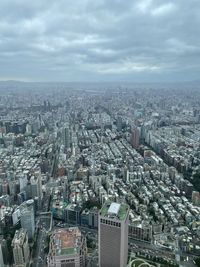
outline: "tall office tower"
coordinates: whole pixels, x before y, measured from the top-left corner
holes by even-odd
[[[34,173],[31,177],[30,180],[31,194],[31,198],[33,199],[38,198],[39,204],[38,202],[39,206],[40,206],[42,199],[42,189],[41,172],[39,171],[35,172]]]
[[[86,265],[86,256],[87,250],[86,245],[86,241],[85,237],[81,234],[81,232],[78,227],[72,227],[74,228],[60,229],[56,229],[51,236],[50,241],[48,260],[48,267],[85,267]]]
[[[34,207],[34,199],[33,201],[32,199],[25,202],[23,202],[20,206],[21,219],[21,224],[22,228],[27,230],[28,237],[29,239],[33,238],[35,230],[35,224]]]
[[[122,129],[122,127],[123,121],[121,116],[118,116],[117,119],[116,124],[118,132],[119,131],[123,130]]]
[[[29,135],[32,133],[32,128],[30,124],[27,124],[26,127],[26,134]]]
[[[63,141],[64,145],[67,149],[70,148],[71,141],[70,130],[69,125],[65,125],[64,129],[63,130]]]
[[[192,194],[192,203],[195,205],[199,206],[200,202],[200,193],[197,191],[193,191]]]
[[[140,133],[138,128],[136,127],[134,127],[132,131],[131,139],[131,143],[134,148],[137,149],[139,146]]]
[[[103,206],[99,214],[99,238],[98,236],[99,244],[99,267],[123,267],[127,266],[128,254],[128,233],[129,211],[129,206],[126,204],[122,204],[106,202]]]
[[[129,171],[126,165],[124,168],[123,179],[125,182],[129,182],[129,174],[130,176]]]
[[[24,267],[28,266],[30,254],[28,242],[28,237],[27,232],[26,230],[21,228],[21,229],[16,231],[15,234],[15,235],[12,241],[13,252],[14,262],[14,266],[17,267]]]

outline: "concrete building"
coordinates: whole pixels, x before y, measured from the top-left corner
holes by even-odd
[[[139,130],[136,126],[132,131],[131,142],[132,145],[136,150],[139,146],[140,133]]]
[[[152,239],[152,225],[146,222],[132,222],[129,226],[129,237],[133,238],[133,239],[150,242]]]
[[[50,245],[48,259],[48,267],[85,267],[86,265],[86,256],[87,250],[86,245],[86,241],[85,237],[81,234],[81,232],[78,227],[72,227],[74,228],[60,229],[56,229],[51,236],[50,241]]]
[[[30,254],[28,242],[28,237],[27,232],[26,230],[21,228],[21,229],[16,231],[12,243],[13,250],[14,264],[15,267],[24,267],[28,266]]]
[[[29,240],[30,239],[34,237],[35,229],[35,223],[34,206],[34,202],[33,200],[29,200],[21,204],[20,208],[21,216],[21,220],[20,218],[22,228],[27,230]]]
[[[193,191],[192,194],[192,203],[197,206],[199,206],[200,202],[200,193],[197,191]]]
[[[39,206],[40,206],[42,198],[42,185],[41,178],[41,174],[38,170],[38,172],[35,172],[33,176],[32,175],[30,179],[31,191],[31,198],[34,199],[37,197],[39,201]]]
[[[7,266],[9,262],[9,256],[7,242],[4,238],[3,240],[3,236],[0,236],[0,264],[1,262],[0,266]]]
[[[125,204],[112,203],[108,202],[103,205],[103,206],[100,212],[99,217],[99,267],[125,267],[127,263],[128,255],[128,234],[129,212],[129,206]]]
[[[63,142],[65,147],[68,149],[70,148],[70,142],[71,144],[70,135],[70,130],[68,125],[65,125],[65,128],[63,130],[63,134],[62,132],[63,138]]]
[[[79,205],[74,204],[70,204],[66,207],[65,211],[66,215],[65,213],[65,221],[68,223],[72,224],[79,225],[81,220],[80,221],[81,217],[81,207],[77,206]]]
[[[0,243],[0,266],[4,267],[4,263],[3,254],[2,248]]]
[[[85,226],[88,227],[89,223],[89,211],[87,208],[85,211],[84,209],[82,213],[81,214],[81,226]]]
[[[90,209],[89,214],[89,227],[94,228],[96,228],[97,230],[98,226],[98,215],[99,211],[97,207],[94,207]]]

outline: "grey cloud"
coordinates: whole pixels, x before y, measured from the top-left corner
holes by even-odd
[[[25,0],[0,0],[0,79],[7,77],[24,77],[31,80],[53,80],[80,80],[135,80],[146,79],[153,80],[188,79],[196,79],[200,70],[200,49],[199,19],[200,2],[196,0],[179,0],[175,1],[153,0],[94,0],[79,0],[75,1],[65,0],[54,1],[40,0],[29,1]]]

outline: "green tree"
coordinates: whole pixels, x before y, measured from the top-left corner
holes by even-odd
[[[195,262],[198,267],[200,267],[200,257],[199,257],[195,259]]]
[[[97,207],[99,210],[101,207],[101,203],[97,200],[90,200],[86,201],[83,205],[83,209],[90,209],[94,207]]]

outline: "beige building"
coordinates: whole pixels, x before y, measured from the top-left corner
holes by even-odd
[[[50,241],[50,245],[48,259],[48,267],[85,267],[86,265],[86,256],[87,250],[86,245],[86,241],[85,237],[81,234],[81,232],[78,227],[72,227],[74,228],[60,229],[56,229],[51,236]]]
[[[129,224],[129,237],[130,237],[134,239],[144,241],[149,241],[149,243],[152,239],[152,225],[151,225],[147,222],[134,221]]]
[[[17,267],[24,267],[28,266],[30,254],[29,248],[27,231],[25,229],[21,228],[21,229],[16,231],[15,234],[15,235],[12,241],[13,252],[14,262],[14,266]]]
[[[123,267],[127,266],[128,254],[128,234],[129,212],[129,207],[127,204],[109,203],[105,203],[101,210],[99,214],[99,267]]]

